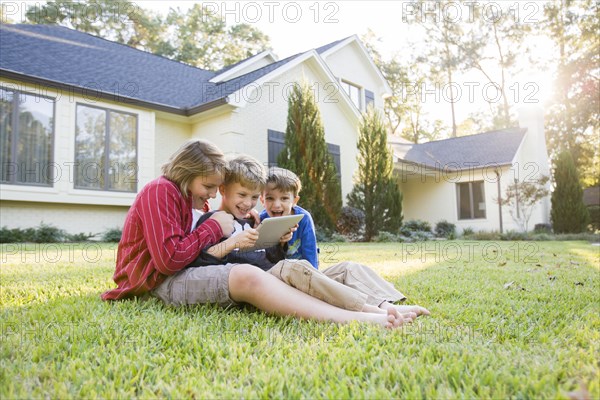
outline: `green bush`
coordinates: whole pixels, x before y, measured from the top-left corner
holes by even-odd
[[[555,188],[551,197],[551,217],[553,229],[555,233],[580,233],[585,231],[587,227],[589,219],[589,215],[588,210],[583,202],[583,190],[580,184],[577,170],[571,154],[568,150],[564,150],[558,156],[556,162],[554,176]]]
[[[335,232],[331,234],[330,238],[329,238],[331,242],[346,242],[348,241],[346,237],[339,233]]]
[[[590,224],[593,232],[600,230],[600,206],[596,205],[594,206],[589,206],[588,209],[589,214],[590,218]]]
[[[85,241],[94,236],[92,233],[86,234],[82,233],[76,234],[69,234],[64,230],[51,225],[45,224],[42,222],[38,228],[16,228],[10,229],[4,226],[0,229],[0,243],[47,243],[70,242],[80,242]]]
[[[537,233],[544,233],[551,234],[552,232],[552,228],[550,224],[540,223],[542,224],[536,224],[534,228],[534,232]]]
[[[119,228],[113,228],[108,230],[103,233],[102,240],[106,242],[115,242],[115,243],[120,241],[122,236],[122,230]]]
[[[501,234],[500,235],[500,240],[509,241],[518,241],[529,240],[532,238],[526,232],[522,232],[509,230]]]
[[[407,237],[411,232],[422,231],[427,232],[431,232],[431,226],[428,222],[421,220],[409,220],[404,223],[401,228],[401,232],[406,235],[406,233],[408,233]]]
[[[500,234],[498,231],[479,231],[468,235],[464,235],[465,240],[466,239],[473,240],[499,240],[501,239]]]
[[[64,242],[66,238],[67,234],[64,230],[58,228],[52,225],[46,224],[42,222],[38,228],[36,228],[34,237],[32,242],[39,243],[51,243]]]
[[[462,234],[463,237],[473,235],[475,233],[473,228],[469,227],[467,227],[463,229]]]
[[[404,241],[401,236],[388,232],[384,231],[380,231],[377,236],[375,236],[373,241],[376,242],[382,243],[395,242],[402,242]]]
[[[555,239],[554,235],[547,233],[534,233],[531,237],[532,240],[537,241],[550,241],[555,240]]]
[[[351,239],[360,237],[362,232],[364,232],[365,214],[362,210],[350,206],[346,206],[342,208],[336,225],[338,232],[342,234],[351,238]]]
[[[19,229],[10,229],[4,226],[0,230],[0,243],[15,243],[24,242],[24,234],[23,230]],[[30,233],[31,237],[33,237],[33,233]]]
[[[76,234],[67,234],[66,237],[66,241],[69,242],[84,242],[95,236],[96,235],[90,234],[92,233],[87,234],[83,233],[80,233]]]
[[[438,222],[437,223],[435,227],[435,236],[437,237],[441,237],[449,239],[454,239],[456,236],[456,228],[455,224],[443,220]]]
[[[572,234],[558,234],[554,235],[554,240],[561,241],[581,241],[600,242],[600,234],[592,233],[579,233],[575,234],[571,233]]]
[[[332,232],[327,229],[319,226],[315,226],[315,234],[317,242],[317,243],[322,242],[331,242]]]

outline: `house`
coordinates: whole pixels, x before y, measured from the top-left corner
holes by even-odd
[[[497,200],[505,196],[507,187],[515,182],[534,181],[542,175],[551,176],[544,131],[543,111],[535,107],[519,109],[519,128],[507,129],[417,144],[397,139],[390,139],[395,159],[395,172],[403,194],[403,204],[404,220],[419,219],[429,222],[433,226],[442,219],[454,223],[460,232],[468,227],[476,231],[506,231],[510,230],[523,231],[523,226],[513,216],[517,216],[515,208],[512,215],[507,205],[500,206]],[[549,195],[532,208],[527,227],[530,231],[537,224],[543,223],[548,224],[550,220],[550,199]],[[549,182],[545,188],[550,189]]]
[[[343,197],[350,192],[356,167],[358,125],[361,111],[371,102],[378,109],[383,109],[383,98],[391,93],[391,89],[357,37],[353,36],[280,60],[270,52],[265,52],[218,71],[203,70],[87,34],[62,27],[43,25],[0,25],[0,89],[1,101],[0,128],[0,205],[2,226],[23,228],[37,226],[42,222],[55,225],[71,233],[88,232],[98,233],[110,228],[122,226],[125,215],[138,190],[160,174],[160,167],[181,144],[190,139],[201,138],[213,142],[225,152],[250,154],[266,164],[273,164],[282,147],[287,115],[287,93],[295,82],[306,81],[314,90],[322,116],[326,140],[340,174]]]

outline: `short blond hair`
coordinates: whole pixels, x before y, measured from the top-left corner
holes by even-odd
[[[224,185],[236,183],[253,190],[263,190],[266,184],[267,178],[265,167],[256,159],[247,155],[239,155],[234,158],[229,160],[225,172]]]
[[[298,196],[301,190],[302,186],[301,182],[298,176],[293,172],[287,169],[282,168],[278,167],[271,167],[268,172],[267,185],[273,189],[279,190],[283,192],[291,192],[294,196]]]
[[[223,153],[213,144],[207,141],[201,140],[194,140],[188,142],[183,145],[169,158],[168,162],[162,165],[161,170],[163,175],[168,179],[177,184],[184,197],[188,197],[188,187],[195,178],[201,176],[207,176],[215,174],[223,174],[226,165],[226,161]]]

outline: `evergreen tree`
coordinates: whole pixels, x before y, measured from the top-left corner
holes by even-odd
[[[583,202],[583,192],[572,156],[568,150],[563,150],[559,155],[555,165],[554,180],[556,186],[552,194],[551,201],[552,206],[551,215],[554,233],[576,233],[583,232],[586,228],[589,218],[589,213]]]
[[[393,161],[392,154],[387,144],[387,133],[380,115],[377,111],[370,107],[361,122],[358,144],[358,160],[359,166],[356,178],[356,183],[352,191],[348,196],[349,205],[364,211],[365,215],[365,240],[370,241],[380,231],[385,231],[397,234],[402,224],[402,196],[397,183],[393,176]]]
[[[302,183],[302,206],[311,212],[316,225],[331,231],[335,229],[336,223],[342,206],[341,185],[332,157],[328,151],[320,114],[313,93],[308,85],[304,84],[294,86],[289,98],[287,124],[285,139],[285,146],[278,158],[278,165],[283,168],[287,168],[297,174]]]

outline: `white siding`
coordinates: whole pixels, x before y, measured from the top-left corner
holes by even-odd
[[[326,63],[336,78],[347,81],[362,88],[361,95],[364,107],[364,89],[372,91],[375,96],[375,107],[382,110],[383,108],[383,97],[386,93],[379,76],[367,58],[361,55],[362,51],[356,41],[340,49],[328,56],[324,58]]]
[[[154,176],[157,177],[161,175],[161,167],[175,151],[177,151],[182,144],[191,139],[191,126],[189,122],[185,121],[178,121],[170,119],[157,115],[156,122],[155,145],[155,153]]]
[[[352,177],[357,167],[356,158],[357,127],[349,119],[348,115],[343,111],[338,99],[333,102],[326,102],[326,94],[323,89],[328,80],[316,72],[307,62],[294,68],[271,82],[245,94],[247,102],[245,106],[228,115],[223,115],[195,123],[192,129],[192,137],[209,139],[227,153],[243,153],[251,155],[266,165],[268,164],[268,129],[285,132],[288,106],[286,94],[292,83],[304,80],[315,88],[324,127],[326,141],[340,146],[342,179],[342,191],[344,198],[352,187]]]
[[[122,228],[128,208],[123,206],[104,206],[29,202],[19,201],[0,201],[1,215],[1,225],[11,228],[22,228],[39,227],[41,223],[55,226],[72,234],[83,233],[100,234],[93,239],[101,239],[101,235],[105,231],[112,228]]]

